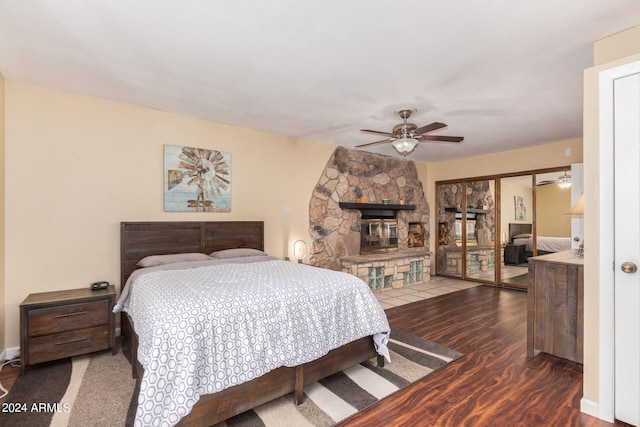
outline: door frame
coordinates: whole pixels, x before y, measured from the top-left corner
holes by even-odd
[[[614,285],[615,281],[614,262],[614,144],[613,84],[616,79],[633,74],[640,73],[640,60],[601,71],[598,77],[599,109],[599,192],[591,192],[591,196],[598,196],[600,200],[586,206],[598,206],[600,239],[599,256],[599,363],[599,401],[596,416],[610,422],[614,422],[615,412],[614,319],[615,310],[614,299]],[[581,402],[581,411],[588,413],[594,413],[593,404],[583,398]]]

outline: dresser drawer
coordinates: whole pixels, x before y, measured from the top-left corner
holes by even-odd
[[[61,333],[37,337],[30,339],[29,346],[29,362],[33,364],[87,353],[102,350],[109,348],[109,327],[106,325],[104,326]]]
[[[81,328],[87,328],[98,326],[107,325],[109,322],[110,309],[108,300],[97,301],[73,304],[69,304],[45,308],[33,309],[28,311],[28,336],[32,337],[69,331]]]

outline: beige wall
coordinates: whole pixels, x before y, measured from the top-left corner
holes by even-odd
[[[632,55],[640,52],[640,26],[637,26],[609,36],[594,43],[594,65],[600,65]]]
[[[435,182],[442,180],[475,177],[564,166],[582,162],[583,155],[581,138],[564,141],[516,150],[434,163],[422,166],[418,169],[432,212],[435,207]],[[431,236],[436,236],[434,221],[431,221]],[[435,240],[432,237],[430,250],[433,254]],[[570,155],[565,155],[567,148],[571,151]]]
[[[564,214],[571,208],[571,188],[562,189],[556,185],[546,185],[544,186],[538,186],[536,192],[536,228],[538,236],[567,237],[571,237],[571,217]]]
[[[500,227],[502,236],[500,238],[500,242],[509,238],[509,223],[532,224],[533,208],[533,199],[531,186],[525,186],[512,182],[507,179],[502,179],[500,184],[501,198],[501,205],[500,209],[501,215]],[[515,220],[515,196],[524,197],[525,205],[527,215],[526,220],[522,221]],[[527,177],[531,180],[531,176]]]
[[[0,242],[3,242],[0,246],[0,357],[6,347],[6,343],[5,322],[6,318],[5,314],[6,310],[5,305],[5,247],[4,243],[5,229],[5,175],[4,171],[5,165],[5,98],[4,94],[5,90],[5,81],[1,73],[0,76]]]
[[[597,66],[586,70],[584,76],[584,126],[583,130],[585,155],[584,160],[584,239],[589,247],[585,251],[585,259],[584,308],[585,312],[584,327],[584,356],[583,399],[600,404],[600,333],[600,301],[601,289],[612,287],[612,283],[600,283],[600,226],[600,178],[599,153],[600,149],[599,132],[599,87],[598,80],[600,72],[618,66],[640,60],[640,34],[639,27],[635,27],[626,32],[616,34],[608,38],[597,41],[594,45]],[[614,349],[604,349],[605,353]]]
[[[41,88],[7,81],[5,90],[6,116],[6,257],[6,309],[6,347],[19,346],[19,304],[29,293],[83,287],[96,280],[107,280],[119,285],[119,222],[124,221],[189,220],[265,220],[266,252],[278,257],[292,256],[292,243],[299,238],[309,242],[308,227],[309,199],[318,178],[335,147],[186,117],[96,98]],[[231,152],[232,201],[230,213],[171,213],[163,211],[163,144],[187,145]]]

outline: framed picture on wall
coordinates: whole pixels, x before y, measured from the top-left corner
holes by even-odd
[[[231,200],[230,154],[215,150],[173,145],[164,145],[164,211],[194,212],[230,212]]]
[[[518,196],[514,196],[515,214],[515,220],[518,221],[526,221],[526,210],[525,201],[524,197]]]

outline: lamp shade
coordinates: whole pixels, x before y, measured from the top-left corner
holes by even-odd
[[[576,202],[572,207],[565,215],[576,216],[583,216],[584,214],[583,199],[583,194],[585,193],[581,193],[577,201]]]
[[[406,136],[402,136],[404,137],[397,139],[392,142],[393,147],[401,154],[406,155],[410,153],[414,150],[418,143],[417,139],[410,138]]]
[[[307,250],[306,243],[302,240],[297,240],[294,244],[294,256],[298,261],[298,263],[302,263],[302,260],[305,258]]]

